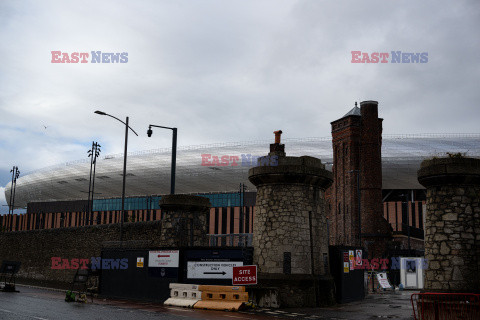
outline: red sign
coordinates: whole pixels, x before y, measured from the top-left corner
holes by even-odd
[[[255,265],[251,265],[249,266],[236,266],[232,267],[233,269],[232,285],[253,285],[257,284],[257,266]]]

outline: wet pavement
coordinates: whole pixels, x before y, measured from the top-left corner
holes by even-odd
[[[57,291],[17,285],[18,293],[12,293],[0,292],[0,319],[35,319],[39,320],[62,319],[103,319],[107,320],[134,319],[231,319],[329,319],[333,320],[376,319],[413,319],[410,301],[410,296],[413,292],[380,293],[370,295],[363,301],[349,303],[326,308],[308,308],[270,309],[260,308],[247,310],[239,312],[229,312],[189,309],[164,306],[153,303],[93,298],[93,304],[89,296],[88,303],[64,302],[65,295],[64,291]]]
[[[87,303],[72,302],[68,303],[64,301],[65,295],[64,291],[55,291],[22,286],[17,286],[18,293],[0,292],[0,319],[27,320],[35,319],[38,320],[48,320],[85,319],[98,320],[163,319],[181,320],[188,319],[250,319],[250,315],[242,315],[230,312],[220,312],[204,310],[197,310],[180,308],[166,307],[157,304],[115,300],[94,299],[92,304],[90,296]],[[272,319],[264,315],[253,315],[253,319]]]
[[[349,303],[336,305],[331,307],[319,308],[306,308],[272,309],[260,309],[248,311],[248,313],[258,314],[261,313],[279,318],[302,319],[316,319],[343,320],[370,319],[368,320],[383,319],[413,320],[413,311],[410,299],[411,295],[415,291],[396,291],[395,293],[391,292],[385,292],[370,294],[362,301],[353,302]]]

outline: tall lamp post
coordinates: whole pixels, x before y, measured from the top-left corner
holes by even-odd
[[[88,199],[88,213],[87,211],[88,217],[88,224],[92,224],[93,220],[93,216],[92,213],[93,209],[94,187],[95,180],[96,162],[98,156],[100,155],[101,149],[100,150],[101,145],[100,145],[96,142],[92,142],[92,149],[88,151],[88,157],[91,157],[90,176],[89,184]],[[92,168],[93,170],[93,176],[92,173]]]
[[[177,138],[177,128],[166,127],[162,126],[154,125],[149,125],[149,129],[147,130],[147,134],[150,138],[153,132],[151,128],[154,127],[169,129],[173,131],[172,142],[172,148],[171,169],[171,185],[170,194],[175,194],[175,182],[176,160]]]
[[[138,137],[138,134],[128,125],[129,121],[129,117],[127,116],[125,122],[121,120],[116,117],[101,111],[96,110],[98,111],[93,112],[100,115],[105,115],[113,118],[117,120],[125,125],[125,133],[124,154],[123,177],[122,195],[121,208],[121,214],[120,237],[120,242],[124,241],[123,240],[123,226],[125,215],[125,196],[126,174],[127,153],[128,137],[128,129],[132,130],[134,134],[135,133]]]
[[[16,182],[20,174],[20,171],[19,171],[17,166],[13,166],[13,169],[9,171],[12,172],[12,177],[11,190],[9,210],[10,216],[10,226],[9,231],[13,231],[13,222],[14,204],[15,204],[14,200],[15,196]]]

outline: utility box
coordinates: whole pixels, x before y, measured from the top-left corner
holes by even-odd
[[[403,285],[405,289],[423,289],[424,285],[424,276],[425,268],[424,261],[425,261],[423,257],[400,257],[400,281]]]
[[[336,290],[336,299],[338,303],[344,303],[361,300],[365,298],[365,290],[364,271],[362,267],[363,259],[365,251],[362,247],[346,246],[329,246],[330,270],[335,282]]]

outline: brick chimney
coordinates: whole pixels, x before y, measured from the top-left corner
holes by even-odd
[[[280,130],[272,132],[275,134],[275,142],[274,144],[270,144],[270,151],[268,155],[271,156],[275,156],[284,157],[286,156],[285,149],[285,145],[280,143],[281,141],[281,134],[284,133]]]

